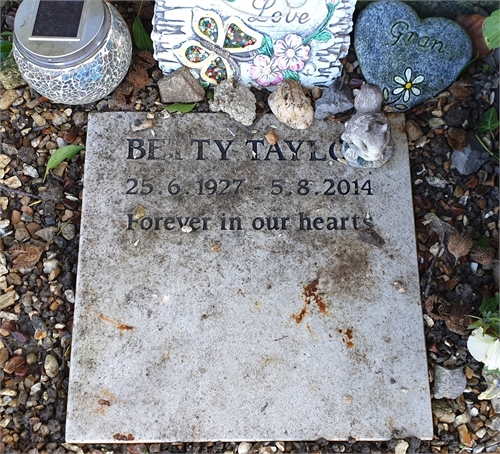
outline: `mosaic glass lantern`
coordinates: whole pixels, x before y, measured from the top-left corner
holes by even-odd
[[[96,101],[112,92],[124,78],[130,65],[132,52],[132,43],[129,31],[123,19],[113,6],[102,0],[29,0],[21,3],[16,15],[14,27],[14,45],[13,54],[21,73],[28,84],[42,95],[54,102],[69,104],[84,104]]]

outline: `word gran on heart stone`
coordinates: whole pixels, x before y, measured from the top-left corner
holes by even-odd
[[[316,121],[306,130],[296,130],[278,123],[274,115],[263,115],[247,130],[223,114],[188,114],[148,119],[150,128],[134,130],[146,120],[146,112],[97,113],[89,118],[82,218],[66,431],[67,442],[88,443],[241,440],[389,439],[394,436],[432,439],[432,419],[411,198],[410,170],[403,114],[389,115],[395,151],[388,163],[377,169],[348,167],[339,161],[335,151],[344,128],[340,123]],[[279,137],[273,146],[264,139],[270,129]]]
[[[203,8],[199,8],[200,2],[193,0],[156,0],[152,36],[155,52],[155,57],[164,73],[168,74],[182,66],[192,69],[204,85],[217,85],[223,80],[232,78],[246,85],[272,88],[287,79],[293,79],[308,87],[327,86],[342,73],[341,59],[346,55],[350,42],[349,34],[352,28],[352,16],[356,0],[231,0],[211,0],[203,2]]]
[[[354,45],[362,72],[367,82],[378,85],[383,91],[385,103],[398,111],[404,111],[422,103],[445,89],[454,82],[461,70],[472,58],[472,45],[467,34],[456,22],[442,18],[429,18],[421,20],[411,8],[398,1],[378,1],[372,3],[363,10],[356,23],[354,37]]]

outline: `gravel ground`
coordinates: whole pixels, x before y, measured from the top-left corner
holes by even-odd
[[[75,283],[77,267],[80,214],[85,153],[81,153],[56,168],[44,182],[45,167],[52,150],[64,145],[85,143],[88,112],[118,110],[156,111],[158,98],[157,82],[162,75],[154,62],[142,56],[140,63],[149,76],[127,93],[119,89],[111,96],[94,104],[75,106],[53,104],[27,87],[7,91],[0,86],[2,149],[0,161],[0,429],[2,437],[0,453],[54,453],[81,452],[98,454],[115,452],[144,453],[211,452],[215,453],[332,452],[462,453],[500,452],[500,405],[480,396],[487,387],[481,365],[467,351],[469,315],[477,315],[481,299],[493,296],[498,290],[491,264],[478,264],[478,257],[466,254],[457,261],[448,249],[446,239],[439,234],[451,226],[474,240],[487,240],[494,258],[498,259],[499,216],[498,161],[492,158],[471,175],[461,175],[451,164],[451,151],[463,148],[471,138],[466,132],[475,130],[486,110],[493,106],[498,109],[498,64],[490,57],[478,60],[465,76],[446,91],[406,114],[409,143],[422,296],[431,390],[440,367],[462,371],[466,378],[466,390],[456,398],[433,399],[434,438],[431,442],[413,439],[378,442],[329,442],[322,440],[309,442],[227,443],[179,443],[175,444],[71,446],[64,443],[64,434]],[[350,88],[357,88],[363,79],[352,51],[344,63]],[[2,7],[2,29],[12,29],[15,6]],[[118,6],[124,16],[133,20],[134,7],[121,1]],[[267,92],[257,92],[259,112],[267,110]],[[491,143],[491,149],[498,150],[498,129]],[[197,110],[207,111],[207,103],[201,103]]]

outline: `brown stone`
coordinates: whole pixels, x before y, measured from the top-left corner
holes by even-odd
[[[461,81],[457,81],[450,87],[450,91],[453,96],[457,99],[461,100],[470,98],[473,94],[474,90],[471,84],[466,82]]]
[[[453,195],[458,198],[458,197],[462,197],[465,193],[465,191],[463,187],[459,185],[457,185],[454,191]]]
[[[31,222],[26,225],[26,228],[30,234],[32,238],[34,238],[38,239],[38,237],[35,237],[36,232],[40,230],[42,228],[38,223],[34,222]]]
[[[464,445],[468,447],[472,447],[472,440],[466,425],[464,424],[458,426],[458,430],[460,442]]]
[[[14,225],[18,224],[21,220],[21,214],[18,210],[14,210],[12,211],[11,220],[11,224]]]
[[[18,274],[16,273],[10,272],[8,276],[7,277],[7,281],[9,284],[10,285],[21,285],[22,281],[22,277]]]
[[[12,104],[18,97],[16,90],[12,89],[8,90],[6,90],[1,96],[0,106],[0,110],[5,110],[9,108]]]
[[[463,128],[450,128],[448,131],[447,140],[449,145],[455,150],[462,150],[468,145],[468,141],[467,137],[466,132]]]
[[[421,128],[416,121],[409,119],[406,123],[406,130],[408,137],[410,141],[414,142],[421,137],[422,137],[423,133]]]
[[[480,428],[484,426],[484,422],[478,417],[473,417],[469,423],[467,423],[468,429],[472,432],[477,432]]]

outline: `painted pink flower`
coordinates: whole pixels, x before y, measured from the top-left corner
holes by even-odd
[[[283,74],[279,70],[276,63],[276,59],[270,59],[270,57],[263,55],[258,55],[254,60],[254,65],[251,66],[249,72],[251,79],[256,80],[259,85],[266,87],[271,84],[276,85],[283,81]]]
[[[305,61],[309,60],[310,56],[310,46],[306,45],[303,45],[302,38],[298,35],[290,34],[285,37],[285,39],[276,41],[274,48],[277,64],[280,70],[284,70],[289,69],[293,71],[301,71],[305,65]]]

